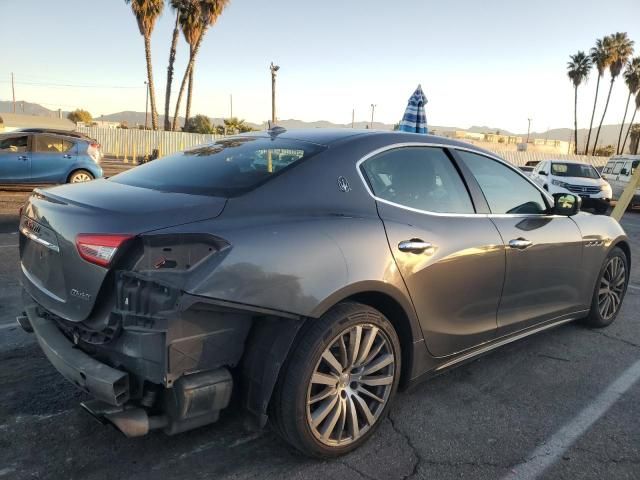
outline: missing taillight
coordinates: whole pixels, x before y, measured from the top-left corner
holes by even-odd
[[[89,262],[99,265],[103,267],[108,267],[122,244],[133,237],[132,235],[120,234],[79,234],[76,238],[76,245],[78,252],[82,258]]]

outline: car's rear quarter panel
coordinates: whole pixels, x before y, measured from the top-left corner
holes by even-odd
[[[605,259],[611,249],[622,243],[628,245],[628,238],[619,223],[611,217],[581,212],[571,218],[575,221],[581,231],[583,242],[582,273],[575,281],[580,282],[585,309],[590,307],[593,291],[597,277]]]

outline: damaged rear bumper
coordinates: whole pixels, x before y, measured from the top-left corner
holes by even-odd
[[[30,305],[24,310],[39,344],[45,355],[54,367],[66,378],[77,386],[97,399],[110,405],[120,406],[126,403],[129,398],[129,377],[127,373],[104,364],[96,360],[75,347],[61,332],[55,323],[38,315],[36,306]]]

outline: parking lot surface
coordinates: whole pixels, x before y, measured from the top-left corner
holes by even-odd
[[[158,432],[139,439],[127,439],[110,427],[102,427],[78,406],[87,397],[65,381],[44,358],[33,337],[16,327],[14,319],[20,310],[19,300],[16,216],[0,215],[0,478],[155,479],[239,479],[262,478],[293,479],[358,479],[459,478],[640,479],[640,341],[640,213],[627,213],[622,222],[631,240],[634,259],[629,290],[620,315],[611,327],[595,331],[576,324],[569,324],[507,346],[451,372],[399,394],[389,416],[372,440],[359,450],[336,461],[320,462],[301,457],[271,432],[253,433],[243,430],[241,412],[233,408],[224,411],[218,424],[170,437]]]

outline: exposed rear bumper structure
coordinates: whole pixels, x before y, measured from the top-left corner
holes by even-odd
[[[103,345],[88,345],[83,342],[84,336],[70,329],[31,299],[28,295],[24,295],[25,313],[18,318],[18,322],[26,332],[32,331],[45,355],[51,363],[64,377],[94,398],[81,406],[103,423],[112,425],[129,437],[142,436],[155,429],[162,429],[168,434],[175,434],[217,421],[221,410],[228,406],[233,388],[233,380],[226,362],[237,362],[241,354],[247,326],[238,321],[233,325],[207,311],[207,317],[198,316],[189,322],[181,318],[177,311],[170,311],[168,316],[158,316],[149,311],[126,312],[127,319],[118,337]],[[185,368],[179,370],[172,366],[174,343],[180,345],[184,354],[195,360],[190,362],[180,361]],[[139,303],[137,299],[145,290],[139,281],[136,300],[131,292],[127,297],[134,306]],[[140,322],[141,315],[152,332],[147,332]],[[224,355],[206,354],[205,348]],[[180,330],[190,335],[186,338],[179,336]],[[183,347],[186,341],[191,341],[188,349]],[[178,325],[171,326],[175,315]],[[234,358],[229,358],[230,352],[235,352]],[[209,361],[206,369],[204,363],[202,359]],[[165,383],[154,381],[165,378]],[[187,370],[194,366],[200,369]]]
[[[121,406],[129,399],[129,377],[127,373],[109,366],[94,359],[74,346],[61,332],[55,323],[38,315],[36,305],[30,305],[25,308],[26,315],[41,348],[48,359],[52,364],[62,375],[81,389],[89,393],[97,399],[110,405]]]

